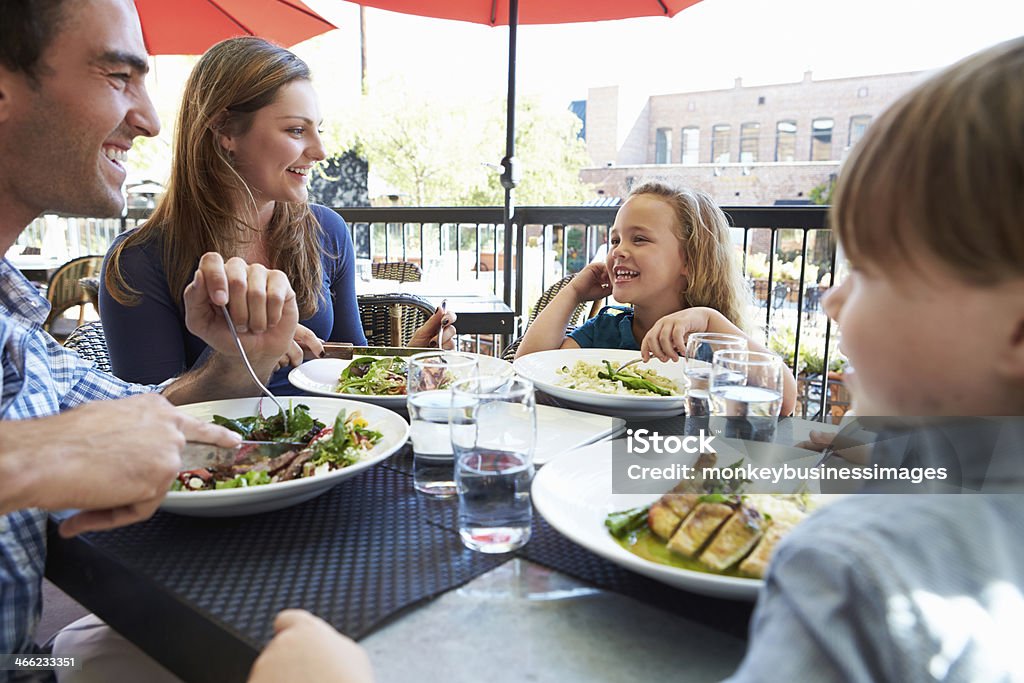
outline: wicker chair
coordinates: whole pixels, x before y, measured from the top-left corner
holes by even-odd
[[[112,373],[111,365],[106,341],[103,331],[102,325],[98,320],[80,326],[71,332],[64,343],[65,348],[72,349],[85,360],[93,361],[98,369],[108,373]]]
[[[422,271],[415,263],[403,261],[397,262],[383,262],[371,264],[371,271],[373,279],[381,279],[392,280],[400,282],[420,282],[422,278]]]
[[[540,297],[532,309],[526,326],[523,335],[540,313],[573,278],[576,274],[571,274],[551,285]],[[583,320],[583,316],[588,304],[584,302],[575,307],[569,319],[566,329],[567,334],[576,328]],[[502,358],[510,362],[514,360],[515,354],[524,336],[520,336],[502,351]],[[590,318],[598,309],[591,307]]]
[[[436,311],[433,306],[419,297],[408,294],[378,294],[374,295],[359,295],[357,299],[360,315],[368,345],[400,347],[407,345],[413,334]]]
[[[49,280],[46,295],[51,307],[49,315],[43,326],[45,330],[49,331],[54,321],[64,313],[67,309],[78,306],[80,310],[78,324],[80,328],[84,321],[85,305],[93,303],[91,299],[81,286],[79,280],[98,275],[102,265],[103,256],[97,255],[92,255],[76,258],[60,266]]]

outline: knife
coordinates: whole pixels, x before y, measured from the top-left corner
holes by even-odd
[[[186,443],[180,454],[182,463],[181,471],[253,463],[274,458],[287,452],[302,450],[307,444],[291,442],[244,441],[237,447],[222,447],[211,444],[190,441]]]
[[[332,342],[323,342],[324,351],[323,358],[331,358],[349,360],[359,356],[387,357],[392,356],[407,357],[418,353],[437,350],[429,348],[403,347],[381,347],[355,346],[350,343]]]

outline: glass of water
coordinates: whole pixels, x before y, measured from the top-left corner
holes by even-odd
[[[758,441],[773,441],[781,409],[783,389],[783,359],[774,354],[741,350],[722,350],[714,353],[709,384],[713,432],[721,436]]]
[[[417,354],[409,358],[407,381],[407,407],[410,419],[414,461],[414,487],[420,492],[437,497],[453,497],[456,493],[453,458],[448,422],[452,400],[452,385],[459,380],[478,376],[478,359],[475,355],[437,350]]]
[[[531,535],[532,509],[529,491],[534,470],[532,461],[536,438],[536,414],[534,388],[530,381],[519,377],[497,379],[481,377],[454,383],[451,413],[451,440],[455,458],[455,469],[459,503],[459,532],[464,544],[471,549],[486,553],[503,553],[525,546]]]
[[[747,339],[737,335],[714,333],[692,333],[687,339],[685,354],[686,360],[685,374],[689,382],[687,393],[687,417],[706,418],[710,415],[709,390],[709,381],[711,373],[711,365],[714,353],[721,350],[747,350]]]

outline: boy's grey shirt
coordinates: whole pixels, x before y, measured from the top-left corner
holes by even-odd
[[[730,683],[761,681],[925,682],[1024,681],[1024,494],[855,495],[828,506],[797,527],[778,547],[751,623],[751,649]]]

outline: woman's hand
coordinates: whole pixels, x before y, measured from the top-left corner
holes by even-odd
[[[454,324],[458,316],[452,311],[448,311],[439,306],[430,318],[414,332],[407,345],[409,347],[438,347],[438,334],[443,328],[442,349],[453,350],[455,346],[455,338],[457,331]]]
[[[297,367],[306,360],[321,357],[324,350],[323,343],[314,333],[300,323],[296,328],[292,341],[284,355],[278,361],[276,370],[287,367]]]
[[[607,268],[604,262],[595,262],[589,264],[570,281],[568,286],[574,290],[578,302],[594,301],[609,296],[611,292],[611,283]]]

